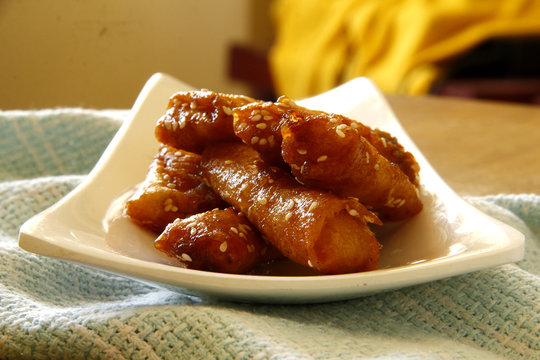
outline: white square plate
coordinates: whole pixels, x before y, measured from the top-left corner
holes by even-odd
[[[130,119],[124,123],[92,171],[79,186],[55,205],[30,219],[20,229],[19,246],[27,251],[81,263],[147,282],[165,285],[172,289],[193,294],[216,296],[230,300],[287,303],[320,302],[347,299],[449,277],[522,259],[524,250],[524,236],[514,229],[480,212],[461,199],[438,176],[402,128],[382,95],[368,79],[358,78],[328,92],[299,102],[306,107],[343,114],[366,124],[389,132],[398,138],[405,148],[413,153],[421,166],[421,195],[425,209],[413,219],[399,226],[383,226],[377,238],[383,245],[379,268],[374,271],[341,275],[303,276],[292,273],[282,275],[237,275],[190,270],[173,266],[171,260],[153,248],[154,236],[119,215],[125,195],[145,178],[149,165],[158,148],[158,144],[153,134],[156,121],[165,111],[169,98],[174,92],[192,89],[187,85],[165,74],[154,74],[146,84],[133,107]]]

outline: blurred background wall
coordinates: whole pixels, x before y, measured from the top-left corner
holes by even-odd
[[[269,99],[285,94],[293,98],[300,98],[323,92],[356,76],[368,76],[386,93],[467,97],[540,104],[540,0],[508,0],[488,1],[466,0],[229,0],[0,0],[0,109],[20,109],[57,107],[130,108],[147,79],[155,72],[168,73],[196,87]]]
[[[144,83],[154,72],[166,72],[194,86],[221,91],[245,93],[250,91],[246,84],[229,77],[229,56],[232,44],[239,43],[256,47],[267,46],[271,39],[266,1],[240,0],[229,1],[199,0],[91,0],[0,0],[0,109],[22,109],[67,106],[98,108],[130,108]]]

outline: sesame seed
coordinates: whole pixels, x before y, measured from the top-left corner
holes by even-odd
[[[252,231],[252,229],[249,225],[245,224],[239,224],[239,228],[243,231],[245,232],[246,231]]]
[[[232,113],[232,111],[230,107],[226,106],[222,106],[222,108],[225,114],[227,115],[231,115]]]
[[[163,210],[166,212],[170,211],[172,209],[173,205],[172,204],[169,204],[165,205]]]
[[[224,164],[229,165],[233,163],[233,161],[231,160],[226,160],[224,163]]]
[[[259,114],[256,114],[252,116],[251,120],[254,121],[258,121],[263,117]]]
[[[353,129],[357,129],[359,127],[358,123],[354,122],[353,121],[350,125]]]
[[[312,202],[308,210],[309,211],[311,211],[318,207],[319,203],[317,201],[313,201],[315,202]]]
[[[169,181],[170,179],[170,175],[168,174],[164,174],[163,177],[164,180]],[[167,199],[170,200],[172,201],[172,199]]]
[[[255,136],[254,135],[251,139],[251,144],[255,144],[259,142],[259,137]]]
[[[193,222],[188,224],[184,227],[187,228],[191,228],[195,226],[197,224]]]
[[[225,241],[221,243],[219,249],[221,252],[225,252],[227,249],[227,242]]]
[[[290,199],[286,205],[285,209],[287,210],[291,210],[294,206],[295,204],[294,200],[291,199],[291,201]]]
[[[258,202],[263,205],[266,205],[267,203],[267,199],[265,198],[262,198],[258,199]]]
[[[285,217],[285,220],[288,221],[292,216],[293,215],[292,212],[288,212]]]
[[[171,198],[167,198],[169,199],[166,199],[164,203],[165,205],[170,204],[172,204],[173,200]]]
[[[336,132],[339,137],[344,138],[345,138],[345,133],[341,130],[340,129],[336,129]]]
[[[312,262],[308,259],[307,263],[309,267],[313,267],[313,266]]]
[[[270,178],[268,180],[269,185],[270,184],[271,184],[275,182],[274,179]]]
[[[171,123],[167,120],[165,120],[164,124],[167,130],[171,130],[172,126]]]
[[[299,170],[300,168],[299,166],[295,164],[291,164],[290,167],[295,170]]]
[[[181,156],[182,154],[182,152],[180,151],[175,151],[174,155],[177,156]]]
[[[341,124],[337,126],[336,129],[339,130],[343,130],[348,126],[345,124]]]
[[[258,123],[256,126],[256,128],[261,129],[261,130],[266,129],[267,125],[266,123]]]
[[[191,102],[190,104],[190,108],[193,110],[197,108],[197,104],[195,102]]]
[[[385,138],[381,138],[381,140],[383,144],[383,145],[386,149],[387,146],[387,143]]]
[[[168,183],[166,186],[171,189],[173,189],[177,186],[173,183]]]
[[[265,115],[263,118],[263,120],[268,121],[272,120],[273,118],[273,116],[269,115]]]
[[[192,236],[196,234],[197,233],[197,229],[194,227],[192,227],[190,231],[190,235],[192,235]]]
[[[247,125],[247,123],[243,122],[241,123],[236,126],[237,130],[241,131],[241,130],[245,129],[245,128]]]
[[[379,164],[378,163],[374,165],[374,169],[377,170],[379,170]]]
[[[323,156],[319,156],[317,159],[317,162],[323,162],[327,160],[328,158],[328,156],[326,155],[321,155]]]
[[[348,211],[349,215],[354,216],[359,216],[359,212],[355,209],[349,209]]]
[[[245,239],[246,238],[246,234],[244,232],[240,232],[238,235],[240,236],[238,237],[241,237]]]
[[[270,135],[268,138],[268,143],[271,145],[275,144],[274,143],[274,135]]]
[[[301,181],[296,177],[295,178],[295,179],[299,184],[304,185],[305,185],[305,183]]]
[[[231,231],[236,234],[238,234],[238,229],[235,227],[230,227],[230,231]]]
[[[370,159],[370,155],[367,151],[366,153],[366,163],[369,163]]]
[[[271,115],[272,114],[268,111],[264,109],[262,111],[261,109],[261,114],[265,116]]]
[[[262,138],[261,140],[260,138],[259,145],[265,145],[267,144],[267,140],[265,138]]]
[[[187,254],[186,253],[182,253],[181,256],[182,259],[188,262],[192,262],[192,258]]]
[[[303,149],[297,149],[297,151],[300,155],[304,155],[307,154],[307,150]]]
[[[175,131],[178,129],[178,122],[174,121],[172,123],[172,130]]]
[[[186,124],[185,120],[181,119],[183,120],[179,123],[180,130],[181,129],[185,128]]]
[[[176,206],[172,206],[171,209],[171,211],[176,212],[180,209]]]

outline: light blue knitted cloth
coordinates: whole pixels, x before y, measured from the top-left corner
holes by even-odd
[[[72,263],[28,253],[17,247],[18,229],[25,220],[59,200],[80,182],[93,166],[118,128],[127,111],[95,111],[75,109],[40,111],[0,111],[0,359],[7,359],[359,359],[447,359],[540,358],[540,234],[540,197],[536,195],[501,195],[468,199],[473,205],[526,233],[526,259],[520,262],[430,283],[348,301],[311,305],[269,305],[230,303],[184,295]]]

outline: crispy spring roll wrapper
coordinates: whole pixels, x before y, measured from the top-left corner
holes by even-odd
[[[126,203],[124,211],[131,219],[145,227],[157,232],[162,232],[168,224],[178,218],[182,218],[218,207],[224,207],[224,202],[202,180],[200,165],[201,156],[168,146],[162,145],[150,165],[146,178]]]
[[[234,125],[234,131],[241,140],[259,152],[264,160],[275,165],[279,165],[283,163],[281,146],[282,140],[281,128],[290,122],[291,117],[300,117],[307,120],[314,118],[321,118],[331,123],[342,124],[352,127],[386,158],[392,163],[398,166],[408,177],[413,184],[418,185],[418,173],[420,168],[413,155],[405,150],[395,137],[379,129],[373,129],[361,123],[341,115],[308,109],[300,106],[285,96],[281,96],[276,102],[257,102],[233,109]]]
[[[178,260],[185,268],[226,273],[246,273],[258,265],[283,256],[272,246],[266,243],[262,238],[259,232],[250,225],[246,217],[238,214],[232,207],[223,210],[215,209],[183,219],[177,219],[166,227],[165,231],[157,238],[154,244],[157,249]]]
[[[293,175],[300,181],[308,185],[326,189],[341,196],[357,198],[362,203],[375,211],[384,220],[405,220],[417,214],[423,208],[416,187],[399,167],[392,163],[350,125],[345,123],[329,122],[323,117],[304,118],[291,114],[290,120],[281,129],[283,139],[282,146],[282,155],[285,161],[290,164]]]
[[[305,187],[297,182],[286,172],[263,161],[255,150],[242,143],[224,143],[205,148],[201,163],[204,176],[215,191],[226,201],[247,216],[250,222],[285,256],[293,261],[310,267],[323,274],[335,274],[374,270],[378,263],[380,246],[368,226],[369,223],[381,224],[380,220],[356,200],[338,197],[327,192]]]
[[[191,152],[200,153],[206,144],[224,140],[233,141],[237,139],[233,130],[233,123],[232,110],[236,107],[257,101],[247,96],[223,94],[205,90],[197,91],[180,92],[173,94],[169,100],[168,108],[163,116],[158,119],[155,131],[156,139],[162,143]]]

